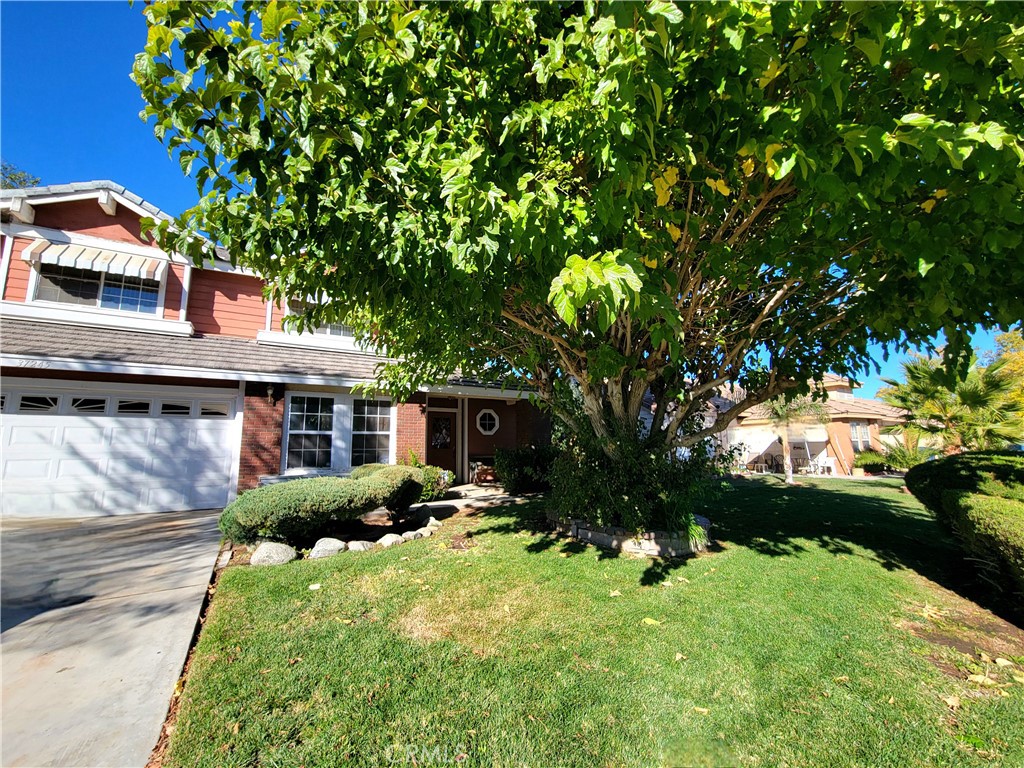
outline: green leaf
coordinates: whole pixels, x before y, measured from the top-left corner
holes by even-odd
[[[685,19],[684,15],[674,3],[661,0],[656,0],[647,4],[647,13],[663,17],[669,22],[675,24],[682,23]]]
[[[882,48],[881,44],[868,38],[857,38],[854,43],[855,47],[862,51],[868,59],[872,66],[878,66],[880,62],[882,53]]]
[[[271,39],[277,37],[285,25],[300,18],[299,14],[293,5],[288,2],[280,4],[275,0],[269,0],[262,12],[261,16],[263,35],[265,39]]]

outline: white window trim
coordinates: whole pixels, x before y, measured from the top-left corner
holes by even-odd
[[[313,477],[325,475],[346,474],[352,470],[352,418],[355,399],[381,400],[390,402],[389,464],[396,464],[397,406],[391,398],[358,396],[351,393],[325,390],[288,390],[285,394],[285,407],[282,425],[280,475],[291,477]],[[290,432],[289,428],[292,398],[296,396],[330,398],[334,399],[332,434],[331,464],[329,468],[316,469],[287,467],[287,451]]]
[[[87,307],[76,308],[76,305],[66,305],[48,302],[31,302],[27,303],[4,301],[0,303],[0,314],[9,317],[62,324],[83,324],[114,329],[122,329],[141,332],[171,335],[190,336],[194,333],[191,321],[171,320],[142,314]]]
[[[486,436],[493,436],[500,428],[500,418],[494,410],[489,408],[484,408],[479,411],[476,417],[476,426],[479,432]],[[486,430],[482,424],[482,418],[485,414],[489,414],[494,417],[495,425],[492,430]]]
[[[873,450],[870,432],[870,423],[866,421],[850,421],[850,435],[852,447],[855,453]],[[860,427],[867,431],[866,445],[859,432]]]
[[[299,346],[322,349],[351,351],[376,356],[374,352],[360,345],[355,338],[337,335],[317,334],[310,332],[287,331],[282,328],[276,329],[272,327],[272,304],[268,301],[267,318],[267,330],[257,331],[257,343],[275,344],[286,346]],[[285,301],[284,306],[285,317],[292,316],[290,305]]]

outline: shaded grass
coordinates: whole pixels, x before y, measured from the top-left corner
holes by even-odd
[[[545,533],[542,501],[450,519],[439,536],[388,550],[266,569],[238,568],[224,572],[196,653],[167,762],[172,765],[421,765],[574,766],[621,765],[953,766],[1024,764],[1024,685],[1008,685],[1004,696],[946,674],[930,660],[935,647],[902,628],[910,618],[922,623],[965,602],[932,584],[958,584],[953,545],[913,498],[897,493],[897,484],[817,481],[795,490],[771,480],[742,481],[710,515],[721,546],[716,553],[670,564],[620,558]],[[445,548],[450,536],[470,530],[475,546],[463,552]],[[955,712],[942,699],[955,695],[963,702]]]

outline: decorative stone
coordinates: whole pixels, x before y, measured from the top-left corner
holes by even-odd
[[[429,537],[433,535],[434,529],[427,527],[419,529],[414,533],[419,534],[417,538]]]
[[[425,524],[425,527],[432,528],[436,529],[441,527],[443,524],[432,516],[431,515]]]
[[[344,541],[334,538],[321,538],[315,544],[309,555],[309,559],[318,559],[334,555],[344,551],[347,546]]]
[[[349,551],[367,551],[371,550],[375,547],[375,543],[367,541],[352,541],[348,543],[347,547]]]
[[[250,558],[250,565],[275,565],[287,563],[297,558],[297,553],[295,549],[285,544],[276,542],[263,542],[257,548]]]
[[[402,539],[407,541],[422,538],[422,534],[417,530],[407,531],[401,534]]]
[[[377,542],[381,547],[387,548],[397,544],[404,543],[405,539],[400,535],[393,533],[389,533],[380,538]]]

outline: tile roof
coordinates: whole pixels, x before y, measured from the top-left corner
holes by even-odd
[[[174,218],[121,185],[109,180],[95,180],[91,181],[41,186],[21,189],[6,189],[0,190],[0,198],[28,198],[106,190],[114,192],[142,208],[155,217],[169,220]]]
[[[903,421],[904,412],[877,400],[848,396],[843,397],[832,395],[823,405],[832,419],[870,419],[895,423]],[[754,406],[739,417],[741,423],[751,421],[767,421],[767,411],[761,406]]]
[[[251,340],[212,336],[182,337],[7,318],[0,320],[0,343],[4,355],[12,355],[63,359],[95,364],[120,364],[233,372],[240,378],[258,378],[262,380],[299,381],[315,378],[335,378],[341,380],[374,381],[376,369],[383,359],[371,354],[265,344]]]

